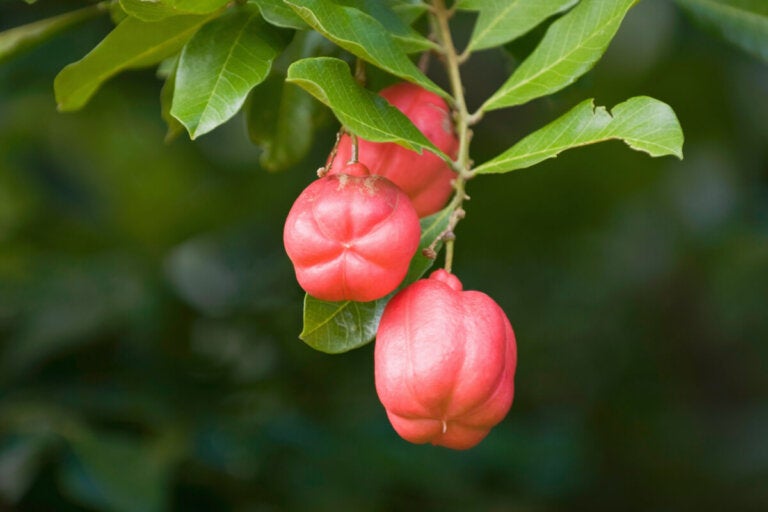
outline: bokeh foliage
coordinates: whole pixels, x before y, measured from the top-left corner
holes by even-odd
[[[502,510],[764,510],[768,503],[768,207],[768,69],[762,61],[705,34],[669,2],[644,0],[629,14],[603,61],[574,87],[515,110],[490,113],[476,131],[472,145],[477,161],[487,160],[588,97],[612,106],[632,95],[650,95],[673,105],[686,132],[686,160],[650,159],[614,143],[580,149],[520,172],[470,182],[467,219],[459,226],[455,269],[467,288],[483,289],[505,309],[515,328],[520,346],[516,401],[508,418],[476,449],[462,453],[406,444],[391,430],[373,389],[371,345],[336,358],[315,352],[299,340],[302,296],[281,246],[281,224],[293,200],[325,160],[337,127],[329,121],[303,160],[280,174],[265,171],[240,117],[192,142],[181,136],[168,145],[159,112],[161,83],[152,72],[134,71],[109,84],[80,113],[57,114],[50,82],[62,66],[82,56],[112,27],[108,20],[93,20],[0,67],[0,508],[23,511]],[[508,56],[482,52],[467,64],[467,90],[475,107],[500,85],[513,65],[543,34],[510,44]],[[40,1],[33,8],[9,0],[0,4],[0,30],[85,3]],[[472,14],[461,14],[469,38]]]

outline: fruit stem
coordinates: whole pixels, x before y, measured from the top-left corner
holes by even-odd
[[[364,59],[356,58],[355,62],[354,77],[355,81],[361,86],[365,86],[367,80],[365,63]],[[346,163],[351,164],[358,163],[359,154],[358,151],[358,139],[357,135],[348,130],[351,142],[351,153],[349,161]]]
[[[452,267],[454,250],[454,246],[455,240],[449,240],[445,242],[445,246],[446,250],[444,268],[447,272],[452,273]]]
[[[347,164],[353,164],[358,162],[358,138],[356,134],[349,132],[349,134],[351,141],[351,152],[350,159]]]
[[[336,133],[335,141],[333,146],[329,157],[326,163],[323,167],[319,168],[317,172],[318,178],[324,177],[332,167],[336,158],[342,134],[344,133],[343,125]]]
[[[471,134],[469,127],[472,119],[466,105],[464,90],[459,68],[462,60],[467,56],[459,57],[452,39],[449,23],[449,18],[453,15],[453,10],[447,8],[444,0],[433,0],[430,12],[436,23],[436,34],[442,53],[444,66],[448,75],[451,88],[456,129],[459,137],[459,146],[457,158],[452,165],[457,174],[453,184],[455,191],[454,197],[449,205],[453,212],[462,211],[461,215],[452,215],[450,230],[453,235],[453,228],[463,216],[462,204],[468,197],[465,191],[466,181],[472,177],[469,149]],[[450,272],[453,263],[454,243],[453,239],[447,239],[446,244],[445,270]]]

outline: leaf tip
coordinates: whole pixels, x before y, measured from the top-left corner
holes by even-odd
[[[56,108],[57,112],[62,113],[67,113],[76,111],[82,108],[85,103],[79,104],[74,104],[63,99],[59,99],[56,103]]]

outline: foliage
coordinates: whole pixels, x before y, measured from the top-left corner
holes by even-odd
[[[95,48],[79,62],[67,66],[56,78],[55,89],[60,110],[80,109],[103,82],[122,70],[156,64],[180,52],[177,63],[167,79],[165,104],[171,107],[164,115],[172,132],[180,121],[194,140],[232,118],[245,102],[246,96],[268,77],[273,61],[285,49],[291,27],[299,38],[308,29],[296,21],[295,16],[350,54],[391,74],[461,103],[454,82],[452,94],[435,84],[408,58],[410,52],[436,50],[446,59],[452,46],[433,24],[432,38],[441,41],[442,47],[409,26],[410,19],[399,17],[396,4],[379,6],[370,13],[363,4],[342,5],[330,0],[293,0],[236,4],[225,10],[221,2],[211,1],[184,5],[162,0],[148,5],[125,0],[120,3],[127,17]],[[572,2],[541,3],[537,8],[520,8],[517,2],[501,7],[495,2],[461,2],[458,7],[479,12],[479,19],[462,59],[468,58],[474,49],[498,45],[524,34],[554,14],[573,8],[550,26],[540,44],[475,114],[521,104],[564,88],[589,70],[602,55],[634,1],[584,0],[574,7]],[[414,150],[431,150],[446,160],[450,159],[435,148],[403,114],[355,82],[347,63],[335,57],[305,57],[292,51],[286,55],[294,59],[285,71],[284,81],[299,85],[333,110],[345,130],[372,141],[395,142]],[[324,331],[326,342],[312,344],[332,352],[343,352],[373,340],[381,307],[355,306],[356,315],[348,316],[349,306],[328,307],[337,313],[329,323],[328,312],[318,300],[306,299],[302,339]],[[646,150],[653,156],[675,154],[681,158],[682,134],[672,110],[659,117],[634,101],[633,124],[656,127],[645,131],[641,141],[629,133],[624,136],[633,148]],[[546,139],[557,128],[556,141],[570,140],[551,154],[582,144],[581,122],[570,124],[559,119],[554,127],[537,132]],[[509,152],[477,169],[511,170]],[[262,112],[251,120],[277,119],[279,114],[268,114],[280,100],[259,107]],[[273,152],[275,136],[262,135],[253,127],[256,142],[263,141]],[[611,122],[604,110],[598,110],[595,124]],[[288,147],[283,148],[289,162],[302,157]],[[447,61],[448,73],[459,72],[455,62]],[[349,342],[350,331],[361,337],[357,342]],[[265,87],[252,94],[275,91]],[[458,129],[467,131],[466,121]],[[307,144],[295,147],[307,151]],[[457,162],[459,170],[467,162]],[[460,207],[461,198],[451,208]],[[499,31],[510,35],[499,38]]]
[[[678,128],[675,115],[668,105],[648,97],[636,97],[614,107],[610,115],[604,107],[595,107],[592,100],[586,100],[554,122],[531,134],[497,157],[476,167],[474,171],[479,174],[494,172],[507,172],[528,167],[549,158],[555,157],[565,149],[613,139],[621,139],[634,149],[643,151],[653,156],[672,154],[682,158],[682,133]]]
[[[461,58],[489,48],[497,60],[480,73],[464,73],[467,91],[485,91],[474,114],[472,214],[456,251],[464,274],[506,305],[515,324],[526,333],[518,399],[520,420],[506,426],[483,452],[454,459],[430,450],[420,455],[388,439],[368,381],[370,346],[331,363],[293,343],[300,304],[274,228],[295,194],[323,161],[331,144],[323,104],[353,133],[433,151],[400,115],[355,81],[351,63],[362,58],[371,84],[406,78],[456,101],[439,72],[424,73],[415,62],[421,52],[441,45],[428,38],[428,15],[419,1],[123,1],[0,5],[25,15],[0,35],[0,56],[10,68],[0,105],[0,195],[0,329],[3,369],[0,415],[0,492],[8,503],[29,510],[167,510],[243,510],[255,503],[290,510],[452,509],[517,507],[610,509],[626,505],[762,508],[766,495],[748,483],[765,475],[765,457],[737,455],[763,441],[764,411],[758,399],[764,377],[752,363],[764,359],[765,319],[762,307],[765,251],[760,201],[748,192],[767,141],[762,136],[760,90],[738,80],[750,67],[731,54],[679,60],[632,87],[616,77],[611,87],[585,75],[607,50],[632,2],[592,1],[527,4],[469,0],[458,2],[460,20],[471,20]],[[305,307],[304,341],[327,352],[342,352],[369,342],[382,305],[326,304]],[[678,0],[696,22],[764,60],[768,40],[761,1]],[[676,106],[687,132],[699,138],[683,185],[668,166],[607,149],[561,152],[614,137],[652,155],[681,155],[682,135],[666,103],[624,93],[658,95]],[[17,77],[37,77],[80,57],[55,77],[56,103],[72,116],[56,116],[47,110],[48,92],[26,97]],[[152,73],[124,73],[139,68],[155,69],[164,80],[162,111],[169,135],[185,130],[198,140],[161,148]],[[450,209],[423,224],[422,244],[437,239],[450,221]],[[533,165],[563,153],[534,176],[483,177]],[[532,41],[532,51],[515,63],[507,52],[508,37]],[[242,108],[249,135],[262,151],[244,149],[233,119]],[[407,280],[417,279],[433,262],[421,254]],[[705,213],[689,192],[691,185],[711,199]],[[107,28],[106,12],[118,23],[99,42],[88,38]],[[723,410],[736,412],[721,430],[712,417]],[[258,158],[266,169],[290,171],[273,175],[250,170]],[[740,149],[708,150],[720,138]],[[753,169],[737,180],[722,169]],[[749,205],[742,211],[728,203],[730,196]],[[716,109],[739,111],[734,120]],[[735,61],[722,76],[718,64]]]

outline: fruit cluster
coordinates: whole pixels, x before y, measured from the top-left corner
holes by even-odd
[[[460,280],[443,269],[400,290],[386,305],[378,330],[374,358],[376,391],[394,428],[402,438],[415,443],[430,443],[456,449],[467,449],[477,444],[505,416],[512,403],[516,353],[515,338],[509,321],[499,306],[482,292],[462,291]],[[452,189],[453,172],[449,164],[430,152],[418,154],[393,143],[376,143],[360,139],[355,153],[351,136],[343,135],[327,164],[328,172],[309,185],[297,198],[288,215],[284,230],[284,245],[302,289],[320,300],[365,302],[379,299],[395,291],[401,284],[420,242],[420,218],[436,212],[445,205]],[[399,83],[384,90],[379,94],[400,110],[443,152],[454,157],[458,147],[449,107],[441,97],[410,83]]]

